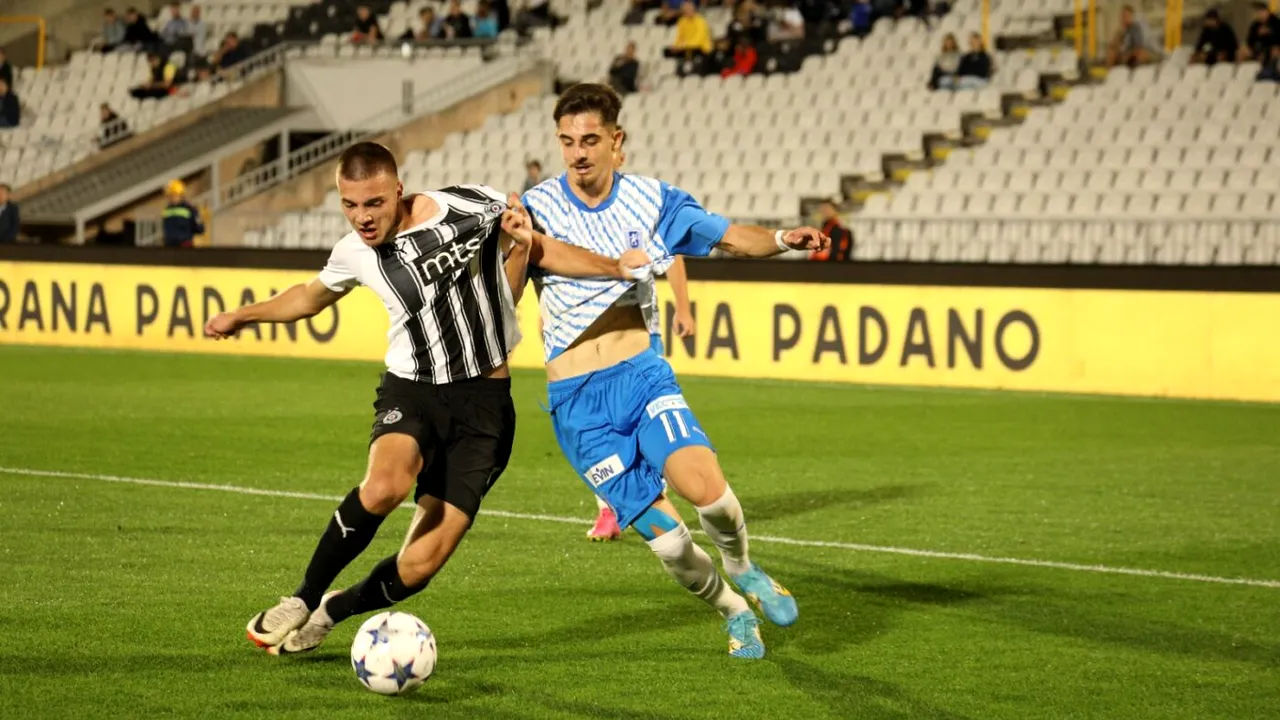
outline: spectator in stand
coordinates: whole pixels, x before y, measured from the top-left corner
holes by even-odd
[[[205,52],[205,46],[208,35],[208,26],[202,18],[202,11],[200,6],[191,6],[190,10],[188,23],[189,33],[192,39],[194,53],[202,57]]]
[[[448,12],[444,19],[442,28],[446,39],[471,39],[474,35],[471,18],[464,13],[459,0],[450,0]]]
[[[176,47],[183,37],[190,37],[190,28],[186,19],[182,17],[179,3],[174,2],[169,5],[169,18],[162,27],[159,34],[162,41],[170,48]]]
[[[940,79],[940,86],[946,89],[959,90],[980,89],[986,87],[990,80],[993,70],[992,58],[986,50],[981,34],[975,32],[970,34],[969,43],[969,51],[961,57],[956,76],[948,82]]]
[[[1246,46],[1240,49],[1240,59],[1264,61],[1270,57],[1272,47],[1280,44],[1280,19],[1269,8],[1264,2],[1254,2],[1255,20],[1250,24],[1246,38]]]
[[[1144,20],[1140,19],[1131,5],[1124,5],[1121,11],[1121,25],[1108,49],[1107,64],[1112,67],[1122,64],[1133,66],[1155,62],[1160,54],[1152,35]]]
[[[805,36],[805,19],[801,12],[792,4],[787,2],[775,4],[772,13],[772,21],[769,29],[770,41],[781,41],[802,40]]]
[[[677,24],[683,15],[683,6],[686,0],[662,0],[659,8],[659,12],[655,18],[655,23],[662,25],[669,26]],[[695,1],[695,10],[697,6]]]
[[[527,192],[538,184],[543,181],[542,170],[541,163],[537,160],[529,160],[526,167],[527,173],[522,192]]]
[[[809,260],[822,261],[844,262],[849,260],[853,249],[853,239],[851,231],[843,225],[840,215],[834,203],[830,201],[825,201],[821,204],[819,212],[822,218],[822,231],[831,239],[831,243],[827,250],[812,251]]]
[[[135,8],[131,7],[127,9],[125,18],[126,24],[123,46],[134,50],[152,52],[160,43],[160,39],[150,27],[145,18]]]
[[[441,26],[443,21],[437,17],[435,11],[430,7],[424,7],[420,12],[420,27],[416,30],[412,28],[407,29],[400,39],[403,42],[423,42],[440,38],[442,34]]]
[[[948,32],[943,38],[941,51],[932,70],[929,86],[930,90],[947,89],[954,89],[961,59],[961,55],[956,37]]]
[[[1233,29],[1229,25],[1222,22],[1217,9],[1209,9],[1204,16],[1202,30],[1196,44],[1192,61],[1212,65],[1218,62],[1231,62],[1237,57],[1239,50],[1239,45],[1237,37]]]
[[[752,0],[747,0],[736,7],[734,13],[734,18],[729,24],[726,37],[729,47],[736,47],[745,42],[757,48],[767,42],[768,30],[768,25],[764,17],[758,12],[758,8]]]
[[[851,27],[850,33],[856,37],[862,38],[869,34],[871,30],[873,18],[873,9],[869,0],[854,0],[851,6],[848,20]]]
[[[224,37],[220,48],[211,59],[212,64],[221,72],[228,70],[248,57],[247,52],[240,46],[237,32],[228,32]]]
[[[17,239],[20,222],[19,204],[10,200],[11,187],[6,183],[0,183],[0,243],[14,243]]]
[[[712,36],[706,19],[698,12],[695,4],[687,0],[682,5],[681,16],[676,25],[676,36],[674,44],[665,50],[664,54],[668,57],[683,57],[702,56],[710,53],[713,48]]]
[[[167,205],[162,214],[162,232],[165,247],[173,247],[190,248],[194,246],[194,238],[204,233],[205,229],[202,222],[200,211],[185,199],[185,184],[179,180],[173,180],[166,186]]]
[[[731,64],[721,70],[721,78],[728,78],[734,76],[748,76],[754,69],[758,60],[758,53],[754,46],[746,39],[740,39],[735,48]]]
[[[8,85],[12,87],[14,85],[13,66],[7,61],[7,57],[4,48],[0,48],[0,80],[2,80]]]
[[[105,149],[128,139],[133,136],[128,125],[107,103],[102,103],[100,107],[100,129],[98,143],[100,149]]]
[[[624,18],[623,25],[638,25],[643,24],[645,14],[650,10],[656,9],[661,6],[661,0],[631,0],[631,6]]]
[[[19,98],[11,90],[8,82],[0,78],[0,128],[16,128],[20,125],[21,109]]]
[[[176,68],[172,63],[167,62],[155,53],[149,53],[147,57],[148,69],[146,78],[142,84],[132,89],[130,94],[135,98],[140,100],[149,98],[156,99],[164,98],[173,93]]]
[[[102,25],[101,37],[98,42],[98,48],[104,53],[111,52],[124,43],[126,32],[126,27],[113,9],[108,8],[104,10],[104,19]]]
[[[614,89],[621,94],[635,93],[639,91],[639,75],[640,65],[636,56],[637,48],[635,41],[627,42],[624,52],[613,60],[609,72],[609,82]]]
[[[1272,44],[1269,49],[1269,54],[1267,58],[1261,62],[1262,67],[1256,76],[1256,80],[1260,82],[1265,81],[1280,83],[1280,44]]]
[[[366,43],[371,45],[380,43],[384,37],[376,19],[367,5],[360,5],[357,9],[351,40],[354,44]]]
[[[472,23],[475,37],[489,39],[497,37],[500,31],[498,18],[489,0],[482,0],[478,3],[475,17]]]
[[[517,31],[526,36],[532,27],[550,27],[554,29],[564,23],[566,19],[552,13],[548,0],[525,0],[523,8],[517,15],[514,25]]]

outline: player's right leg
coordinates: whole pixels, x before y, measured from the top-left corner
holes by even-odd
[[[368,547],[385,517],[408,497],[424,464],[424,459],[418,438],[423,436],[424,428],[411,383],[387,374],[378,391],[367,472],[361,484],[348,493],[331,518],[314,551],[301,583],[292,596],[282,597],[280,603],[255,615],[246,626],[246,634],[253,643],[264,648],[279,645],[290,632],[302,626],[321,603],[325,593],[342,570]]]

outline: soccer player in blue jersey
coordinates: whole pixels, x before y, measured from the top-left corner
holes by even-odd
[[[591,489],[614,509],[621,527],[634,527],[678,583],[712,606],[725,618],[731,656],[753,659],[765,656],[757,619],[743,595],[758,605],[769,621],[785,627],[798,619],[798,607],[790,593],[750,560],[743,509],[725,479],[707,435],[687,405],[669,364],[651,345],[657,326],[657,305],[651,273],[628,281],[576,280],[539,271],[530,257],[529,273],[539,294],[552,426],[566,458]],[[734,224],[701,208],[689,194],[658,180],[614,171],[614,157],[622,137],[617,124],[622,101],[612,89],[600,84],[579,84],[564,91],[553,113],[567,171],[528,190],[522,199],[527,227],[507,227],[513,235],[543,234],[615,258],[630,249],[642,249],[653,261],[652,272],[664,272],[676,255],[706,256],[715,248],[742,257],[768,257],[790,249],[823,249],[830,241],[813,227],[782,231]],[[666,492],[668,485],[697,508],[701,526],[719,549],[726,573],[743,596],[723,581],[710,556],[695,544]],[[522,288],[524,277],[509,268],[508,279]]]
[[[675,256],[665,273],[673,296],[675,308],[672,326],[673,336],[682,338],[692,336],[696,329],[696,321],[692,313],[688,292],[687,275],[682,256]],[[618,540],[623,533],[614,511],[600,495],[595,495],[597,506],[597,518],[587,533],[588,539],[594,542]],[[613,154],[613,169],[620,172],[625,164],[625,131],[619,126],[618,148]],[[650,322],[652,345],[656,353],[664,354],[658,322]]]

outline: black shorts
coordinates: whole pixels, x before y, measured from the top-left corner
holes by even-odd
[[[388,372],[383,375],[374,404],[375,415],[370,442],[389,433],[408,434],[416,439],[423,457],[423,468],[418,477],[414,501],[428,494],[453,505],[474,518],[483,498],[505,469],[512,451],[517,416],[510,394],[510,379],[478,378],[440,385],[405,380]]]

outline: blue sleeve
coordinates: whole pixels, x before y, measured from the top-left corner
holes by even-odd
[[[657,231],[670,253],[682,255],[707,256],[726,234],[730,224],[726,218],[710,213],[701,207],[693,197],[681,189],[662,183],[662,205],[657,225]]]

